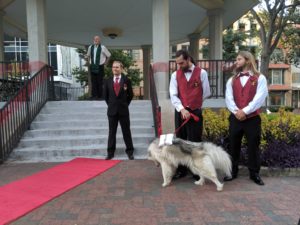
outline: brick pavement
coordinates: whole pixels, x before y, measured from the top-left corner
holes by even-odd
[[[155,167],[152,162],[145,160],[136,160],[132,161],[124,161],[97,177],[73,189],[14,222],[13,225],[49,225],[130,225],[233,225],[297,225],[300,215],[300,177],[263,177],[266,184],[265,186],[258,186],[249,180],[247,176],[243,175],[236,180],[225,184],[223,192],[217,192],[214,184],[207,182],[203,187],[194,185],[191,176],[174,182],[167,188],[161,188],[162,179],[160,168]],[[38,164],[5,164],[0,166],[0,186],[38,171],[51,167],[55,163],[42,163]]]

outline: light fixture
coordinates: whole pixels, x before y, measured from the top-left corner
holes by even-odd
[[[122,30],[118,28],[110,27],[106,28],[104,28],[102,29],[103,35],[112,39],[116,39],[114,38],[118,37],[122,36]]]

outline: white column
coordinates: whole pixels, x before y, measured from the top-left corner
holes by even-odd
[[[209,18],[209,59],[213,60],[214,59],[222,59],[222,53],[223,45],[222,41],[223,23],[223,10],[221,9],[213,9],[207,11],[207,14]]]
[[[211,9],[213,10],[208,10],[207,13],[209,20],[209,59],[212,60],[221,60],[223,57],[222,50],[223,52],[223,42],[222,38],[223,26],[223,10],[221,9]],[[220,69],[222,65],[219,63],[220,65],[216,66],[210,70],[210,74],[208,75],[212,77],[211,81],[210,79],[210,84],[215,87],[216,94],[220,95],[224,91],[223,88],[223,74],[221,70]],[[216,77],[217,79],[213,78]],[[216,69],[219,68],[219,70]]]
[[[195,33],[188,35],[189,41],[190,42],[189,51],[194,60],[199,60],[199,44],[200,34],[198,33]]]
[[[169,0],[152,0],[153,12],[152,10],[153,33],[153,55],[154,75],[158,97],[160,99],[167,99],[169,95],[168,93],[169,79],[168,71],[169,57]]]
[[[27,25],[28,35],[29,60],[31,62],[36,61],[40,61],[47,64],[48,62],[47,46],[47,42],[46,9],[46,0],[26,0]]]
[[[6,13],[0,10],[0,61],[4,61],[4,35],[3,22],[3,18],[5,14]]]
[[[150,86],[149,75],[149,67],[151,62],[150,53],[151,49],[151,45],[144,45],[140,47],[142,47],[143,55],[143,80],[144,100],[149,100],[150,98],[150,89],[149,84]]]

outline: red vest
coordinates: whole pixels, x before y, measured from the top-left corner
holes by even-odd
[[[252,75],[254,76],[250,76],[246,83],[244,87],[242,85],[240,79],[240,77],[233,77],[232,84],[233,90],[233,94],[234,100],[236,104],[239,109],[242,109],[248,105],[253,99],[256,93],[257,86],[258,82],[258,76]],[[260,112],[260,110],[255,110],[257,111],[250,113],[252,114],[247,115],[247,118],[255,116],[259,114]]]
[[[188,107],[193,110],[202,108],[202,100],[203,94],[202,83],[200,77],[201,72],[201,68],[197,67],[195,67],[192,73],[190,80],[188,82],[183,71],[181,70],[177,70],[176,77],[178,88],[178,95],[184,108]]]

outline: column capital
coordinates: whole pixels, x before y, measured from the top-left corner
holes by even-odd
[[[224,9],[222,8],[214,8],[216,9],[211,9],[207,10],[207,15],[210,16],[214,16],[223,15],[224,11]]]

